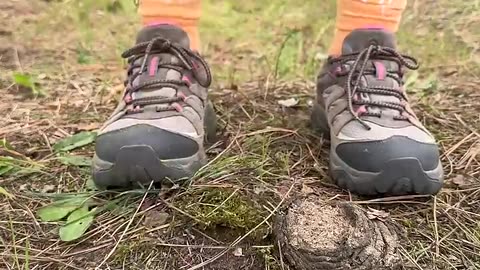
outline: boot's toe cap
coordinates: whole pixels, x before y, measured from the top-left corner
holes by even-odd
[[[339,144],[335,150],[339,158],[349,166],[355,170],[374,173],[383,171],[387,163],[392,160],[411,159],[417,159],[421,165],[424,171],[430,171],[436,169],[439,164],[439,150],[436,144],[425,143],[419,142],[403,136],[394,136],[384,140],[378,141],[356,142],[348,142]]]
[[[191,138],[149,125],[144,124],[140,124],[112,131],[99,135],[96,140],[95,149],[96,155],[102,160],[110,162],[114,162],[118,153],[123,147],[136,146],[148,146],[152,148],[161,160],[179,159],[189,157],[195,154],[199,151],[199,146],[197,142]]]

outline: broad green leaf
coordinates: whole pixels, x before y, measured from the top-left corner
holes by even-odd
[[[12,199],[15,197],[7,191],[7,190],[2,187],[0,187],[0,195],[3,195],[10,199]]]
[[[21,86],[29,88],[33,90],[34,90],[35,86],[35,83],[33,78],[31,75],[22,73],[16,73],[14,74],[13,75],[13,79],[16,84]]]
[[[64,197],[52,203],[54,205],[76,205],[79,207],[84,204],[90,204],[91,201],[89,200],[91,196],[91,195],[88,194],[74,195],[71,194],[67,196],[69,197]]]
[[[68,155],[63,155],[58,157],[59,161],[66,165],[70,165],[82,167],[86,167],[91,165],[91,159],[83,156],[70,155],[66,154]]]
[[[37,211],[37,215],[39,216],[42,221],[57,221],[65,218],[68,214],[84,205],[88,206],[88,197],[84,196],[78,196],[80,197],[75,197],[62,200],[54,202],[48,205],[41,208]]]
[[[13,79],[16,85],[22,86],[31,90],[33,95],[45,96],[45,94],[40,88],[36,86],[36,83],[34,78],[32,75],[24,73],[17,73],[13,74]]]
[[[82,132],[69,137],[64,139],[56,143],[53,147],[54,150],[58,152],[63,152],[68,151],[87,145],[91,143],[95,140],[96,134],[96,132]]]
[[[38,210],[37,213],[41,220],[45,222],[50,221],[56,221],[60,220],[64,218],[70,213],[78,208],[80,206],[68,205],[58,205],[60,206],[53,205],[49,205],[44,207],[43,207]]]
[[[75,240],[81,237],[87,230],[93,222],[94,218],[95,209],[89,210],[89,206],[85,205],[84,206],[76,210],[69,215],[67,220],[67,224],[61,227],[59,231],[59,235],[61,240],[66,242]]]

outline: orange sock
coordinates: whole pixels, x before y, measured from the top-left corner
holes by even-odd
[[[340,55],[341,53],[342,44],[345,38],[352,30],[368,27],[384,28],[395,33],[398,29],[403,11],[406,8],[407,0],[337,0],[337,15],[334,39],[329,51],[331,55]]]
[[[201,13],[201,0],[140,0],[139,12],[142,17],[143,24],[146,25],[157,23],[165,23],[177,25],[183,29],[188,35],[190,39],[191,49],[196,50],[200,50],[200,42],[198,30],[198,24]]]

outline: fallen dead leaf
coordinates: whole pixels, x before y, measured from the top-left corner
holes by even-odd
[[[80,131],[89,131],[96,130],[100,128],[100,123],[89,123],[87,124],[80,124],[77,126],[77,130]]]
[[[462,175],[457,175],[457,176],[453,178],[452,182],[457,185],[460,186],[464,185],[466,184],[465,177]]]
[[[473,185],[473,181],[472,181],[464,176],[465,175],[457,175],[451,180],[453,184],[457,185],[460,188],[467,188]]]

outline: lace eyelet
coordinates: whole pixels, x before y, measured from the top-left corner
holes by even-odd
[[[341,66],[337,66],[334,71],[333,74],[338,77],[342,72],[342,68]]]
[[[187,96],[182,92],[178,92],[177,95],[179,97],[184,101],[186,100]]]
[[[187,85],[189,88],[192,84],[192,83],[189,77],[185,75],[182,76],[182,81],[184,81]]]
[[[126,94],[124,98],[124,102],[127,104],[131,103],[133,99],[131,95],[130,94]]]
[[[180,104],[176,103],[172,103],[171,107],[172,106],[177,112],[182,112],[183,110],[183,108]]]
[[[132,109],[130,108],[126,110],[126,114],[130,114],[143,113],[144,111],[145,110],[141,109],[138,105],[137,108]]]
[[[368,111],[366,107],[366,105],[362,105],[358,107],[355,111],[355,113],[356,113],[358,117],[365,115]]]
[[[138,105],[134,107],[133,110],[134,113],[139,113],[143,112],[143,109]]]

